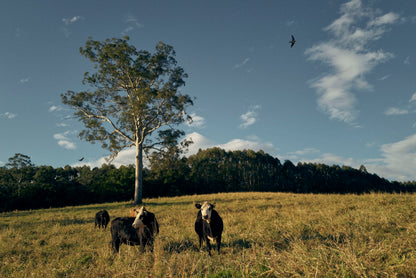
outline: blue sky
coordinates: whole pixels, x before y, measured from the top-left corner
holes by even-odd
[[[0,32],[2,36],[0,47],[0,167],[16,153],[28,154],[36,165],[51,165],[55,167],[80,165],[77,159],[85,157],[82,163],[98,167],[109,153],[100,147],[80,140],[77,135],[84,127],[71,116],[73,111],[62,105],[60,95],[68,90],[79,91],[85,89],[81,83],[84,72],[93,70],[91,63],[78,52],[90,36],[96,40],[129,35],[131,43],[138,49],[153,51],[156,42],[162,41],[173,46],[179,63],[189,75],[182,92],[196,98],[193,105],[188,111],[195,119],[191,125],[183,124],[183,131],[195,141],[190,150],[191,155],[201,148],[217,146],[230,150],[243,149],[263,150],[283,161],[288,159],[295,163],[300,161],[351,166],[357,168],[363,164],[368,171],[392,180],[416,180],[416,54],[414,49],[416,24],[416,0],[362,0],[340,1],[331,0],[233,1],[207,1],[203,0],[173,1],[106,0],[94,1],[1,1],[0,8]],[[125,150],[113,161],[116,165],[133,163],[133,151]],[[298,42],[290,49],[289,39],[292,33]]]

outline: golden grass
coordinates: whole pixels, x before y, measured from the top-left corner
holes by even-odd
[[[20,211],[0,214],[0,277],[416,277],[416,194],[323,195],[279,193],[230,193],[220,194],[151,199],[144,200],[148,210],[156,214],[160,227],[160,233],[156,240],[154,252],[140,253],[139,247],[121,246],[119,254],[114,255],[110,248],[111,237],[109,227],[105,230],[94,229],[94,216],[97,211],[104,208],[108,210],[111,218],[128,215],[131,203],[125,202],[29,211]],[[204,246],[202,253],[197,250],[197,236],[193,228],[197,210],[193,204],[205,200],[217,202],[217,209],[224,221],[223,243],[220,256],[213,250],[213,256],[209,257]]]

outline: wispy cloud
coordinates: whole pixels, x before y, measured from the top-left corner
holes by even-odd
[[[19,83],[24,84],[24,83],[28,83],[30,81],[30,77],[25,77],[27,78],[23,78],[19,80]]]
[[[240,123],[240,128],[246,128],[256,123],[258,116],[258,112],[256,111],[260,110],[261,106],[260,105],[256,105],[252,107],[248,110],[248,111],[240,116],[240,118],[242,121],[241,125]]]
[[[290,152],[287,154],[287,158],[293,160],[297,160],[302,159],[300,160],[305,160],[305,156],[315,155],[319,153],[320,152],[318,149],[314,148],[304,148],[304,149],[292,152]]]
[[[357,99],[354,93],[356,91],[373,88],[363,77],[370,72],[379,64],[386,61],[395,55],[382,50],[374,51],[369,51],[367,45],[370,42],[380,39],[384,33],[388,30],[388,26],[398,21],[399,17],[396,13],[389,13],[379,16],[377,12],[362,6],[361,0],[351,0],[340,7],[341,16],[324,29],[333,37],[329,41],[320,43],[306,50],[305,54],[310,61],[315,61],[322,62],[330,66],[331,72],[325,74],[324,76],[311,81],[311,86],[317,90],[318,96],[318,106],[333,119],[339,120],[352,125],[356,125],[356,120],[360,111],[356,110]]]
[[[127,34],[135,29],[140,29],[144,27],[144,25],[139,22],[137,18],[131,15],[129,15],[125,18],[124,22],[128,25],[127,26],[121,33],[123,35],[127,35]]]
[[[377,80],[383,81],[391,77],[391,75],[389,74],[384,76],[383,76]]]
[[[49,107],[49,112],[57,112],[62,110],[64,109],[60,106],[52,105]]]
[[[86,19],[82,16],[75,16],[67,18],[62,18],[62,23],[65,25],[61,27],[61,31],[63,32],[66,38],[68,38],[70,35],[69,26],[75,23]]]
[[[62,18],[62,22],[67,26],[72,24],[76,22],[84,19],[84,17],[80,16],[74,16],[70,18]]]
[[[235,64],[233,68],[236,69],[242,68],[244,66],[250,61],[250,58],[248,57],[246,58],[242,61],[239,63]]]
[[[410,65],[410,56],[407,56],[403,62],[404,64],[409,65]]]
[[[295,23],[295,21],[293,20],[289,20],[285,22],[285,25],[289,27],[293,26]]]
[[[405,105],[405,108],[391,107],[385,110],[384,114],[388,116],[400,115],[404,115],[416,112],[414,108],[416,108],[414,106],[416,103],[416,92],[414,93],[413,93],[409,100],[407,105]]]
[[[394,107],[391,107],[389,108],[383,113],[388,116],[396,115],[400,115],[409,114],[409,111],[407,109],[403,109]]]
[[[411,97],[409,101],[410,103],[415,102],[416,102],[416,91]]]
[[[72,133],[69,131],[67,131],[63,133],[58,133],[53,135],[54,139],[55,139],[58,141],[58,145],[64,148],[69,150],[73,150],[76,149],[76,144],[70,141],[70,140],[68,137],[69,133],[70,134]]]
[[[10,112],[5,112],[1,114],[0,113],[0,118],[13,119],[17,117],[18,115],[14,113]]]
[[[204,136],[196,132],[187,135],[186,138],[188,139],[192,139],[193,143],[189,148],[187,155],[191,155],[197,153],[199,149],[203,150],[208,148],[217,147],[221,148],[227,151],[246,150],[250,149],[256,151],[262,150],[267,153],[271,155],[277,155],[277,149],[272,143],[268,142],[263,142],[258,138],[251,137],[250,139],[238,139],[240,138],[233,139],[225,143],[216,143],[208,139]]]

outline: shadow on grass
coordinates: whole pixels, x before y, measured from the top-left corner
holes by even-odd
[[[231,242],[222,243],[223,246],[226,247],[232,248],[240,250],[244,249],[248,249],[252,247],[253,245],[252,241],[247,240],[243,239],[238,239]]]
[[[200,250],[194,242],[188,238],[181,241],[172,241],[168,242],[163,245],[163,251],[171,253],[180,253],[186,251],[192,251],[196,252],[201,251],[206,251],[206,244],[203,242]],[[221,242],[221,248],[231,248],[237,251],[239,250],[252,248],[253,242],[242,239],[238,239],[231,242]],[[216,241],[215,243],[211,243],[212,249],[213,251],[216,250]]]
[[[180,253],[188,250],[197,251],[199,250],[195,244],[188,238],[185,239],[180,241],[171,241],[164,244],[163,247],[164,251],[171,253]]]

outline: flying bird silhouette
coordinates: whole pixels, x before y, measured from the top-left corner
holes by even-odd
[[[79,158],[79,161],[83,161],[84,159],[84,158],[83,156],[80,160]]]
[[[293,47],[296,41],[293,35],[291,35],[292,40],[288,42],[291,44],[291,49]]]

